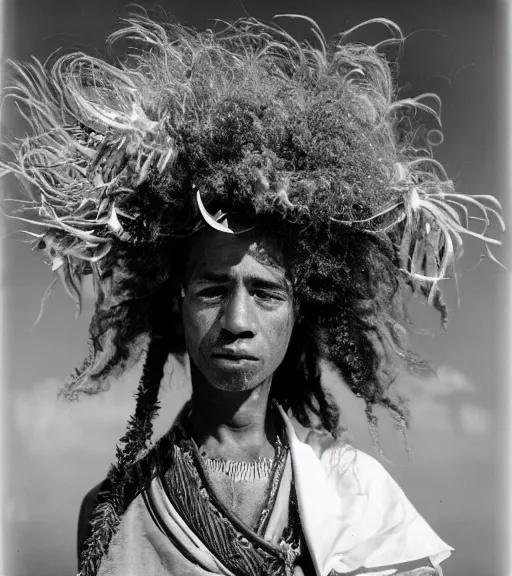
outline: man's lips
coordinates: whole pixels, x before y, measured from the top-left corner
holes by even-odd
[[[212,353],[212,357],[220,359],[233,360],[242,360],[257,361],[258,358],[244,351],[226,350],[220,350]]]

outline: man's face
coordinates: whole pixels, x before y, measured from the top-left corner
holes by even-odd
[[[190,248],[182,308],[182,313],[186,344],[191,361],[211,386],[227,391],[241,391],[253,389],[271,376],[281,363],[286,353],[294,324],[294,310],[291,286],[285,274],[282,255],[274,243],[253,233],[237,235],[228,234],[209,229],[204,231],[194,239]]]

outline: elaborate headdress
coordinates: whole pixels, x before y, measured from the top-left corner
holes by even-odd
[[[492,215],[504,229],[500,205],[491,195],[469,196],[455,193],[453,185],[431,153],[432,136],[439,137],[439,125],[432,130],[415,127],[416,119],[428,116],[439,124],[439,100],[433,93],[397,101],[390,65],[380,51],[384,46],[403,41],[398,27],[384,18],[371,21],[387,26],[394,37],[373,47],[347,41],[354,28],[341,34],[330,44],[310,19],[313,42],[298,42],[280,27],[248,18],[202,33],[177,25],[162,26],[134,16],[109,41],[125,40],[139,49],[114,65],[82,53],[61,56],[45,64],[16,65],[19,79],[9,92],[32,128],[32,135],[11,142],[12,159],[0,162],[2,173],[16,174],[27,186],[27,195],[15,217],[38,226],[41,232],[29,232],[79,304],[81,277],[93,274],[97,305],[91,326],[90,355],[63,390],[68,397],[98,391],[105,377],[130,357],[132,344],[143,334],[151,335],[135,413],[109,476],[110,484],[97,510],[80,574],[94,574],[125,506],[123,492],[128,469],[149,441],[163,366],[169,353],[185,352],[173,303],[180,285],[180,243],[205,223],[226,231],[221,219],[228,213],[280,236],[289,253],[295,292],[301,307],[301,334],[292,342],[286,377],[302,382],[289,388],[276,382],[276,396],[302,421],[315,414],[326,428],[335,431],[335,410],[320,386],[319,360],[331,361],[355,393],[365,399],[370,423],[375,422],[371,407],[378,403],[390,409],[399,425],[404,424],[405,411],[388,393],[394,357],[419,364],[402,343],[408,318],[403,290],[420,293],[447,318],[438,283],[449,275],[462,249],[462,235],[471,234],[489,245],[501,242],[486,235]],[[478,211],[479,232],[469,228],[474,209]]]

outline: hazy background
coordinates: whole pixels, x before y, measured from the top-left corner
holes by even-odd
[[[50,269],[14,235],[2,241],[6,264],[3,271],[2,290],[5,304],[4,413],[6,428],[4,461],[6,550],[8,559],[7,576],[61,576],[75,574],[75,538],[78,509],[83,495],[104,476],[131,410],[140,367],[136,367],[120,382],[115,382],[108,394],[72,405],[56,401],[56,391],[69,371],[86,355],[86,333],[93,306],[87,294],[83,316],[74,320],[74,303],[57,287],[40,324],[32,330],[42,296],[51,279]],[[384,447],[393,464],[387,467],[438,534],[457,550],[445,564],[445,576],[495,576],[505,572],[503,453],[505,372],[499,353],[503,349],[506,272],[485,259],[475,270],[469,270],[480,260],[481,246],[469,241],[461,265],[460,310],[453,286],[447,285],[446,297],[453,312],[448,333],[414,338],[414,348],[440,366],[437,377],[424,380],[403,377],[399,385],[411,395],[414,420],[411,435],[417,462],[409,464],[389,420],[383,417],[382,434]],[[268,19],[277,13],[303,13],[317,20],[328,37],[367,19],[381,16],[395,20],[408,36],[399,72],[404,96],[435,91],[442,99],[445,140],[436,153],[461,192],[492,193],[504,200],[505,87],[504,74],[504,3],[466,0],[284,1],[159,1],[166,13],[195,26],[206,27],[210,18],[233,19],[246,14]],[[128,13],[125,0],[13,0],[6,2],[4,56],[17,59],[44,58],[59,47],[76,47],[90,51],[102,50],[105,36],[116,27],[119,17]],[[164,384],[162,413],[156,428],[163,433],[188,391],[180,369]],[[359,402],[341,388],[343,410],[357,445],[371,452],[363,413]],[[417,305],[413,314],[418,321],[438,332],[436,315]],[[382,39],[383,29],[371,28],[357,37],[362,40]],[[15,130],[9,107],[3,110],[2,123]],[[154,15],[163,17],[153,3],[141,2]],[[16,186],[7,189],[10,196],[16,193]],[[326,372],[327,382],[335,383],[334,378]]]

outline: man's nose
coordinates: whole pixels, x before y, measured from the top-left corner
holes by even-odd
[[[256,333],[256,324],[254,316],[253,305],[250,295],[244,290],[238,288],[225,302],[220,321],[221,328],[239,337],[253,337]]]

